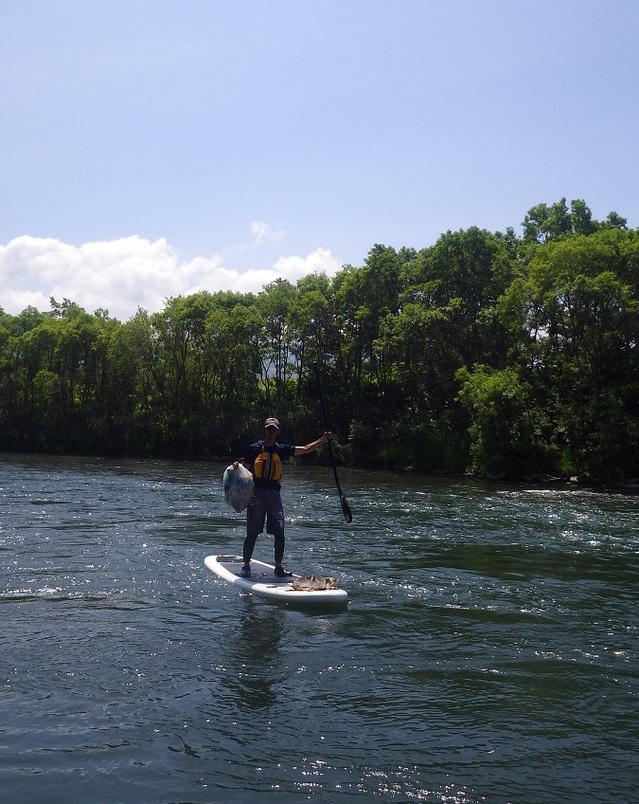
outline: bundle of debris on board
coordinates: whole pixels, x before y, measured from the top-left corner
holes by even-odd
[[[297,591],[314,591],[336,589],[337,587],[337,582],[334,577],[328,576],[319,577],[314,575],[304,577],[294,578],[292,582],[293,589]]]

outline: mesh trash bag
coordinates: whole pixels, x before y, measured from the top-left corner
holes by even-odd
[[[230,464],[226,469],[223,476],[223,485],[225,497],[228,504],[237,512],[246,509],[254,493],[254,486],[252,475],[242,464],[238,464],[237,468]]]

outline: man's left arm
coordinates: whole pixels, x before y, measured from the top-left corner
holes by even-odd
[[[295,446],[295,450],[294,455],[296,456],[305,454],[316,451],[318,448],[332,439],[332,433],[327,431],[318,439],[303,446]]]

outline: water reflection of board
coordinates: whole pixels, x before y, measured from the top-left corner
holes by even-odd
[[[282,578],[275,577],[273,566],[257,560],[251,560],[251,576],[247,578],[241,577],[240,573],[243,563],[241,556],[223,555],[209,555],[204,560],[205,565],[216,575],[244,590],[269,599],[285,603],[306,606],[340,604],[346,603],[348,596],[346,590],[335,588],[334,579],[302,578],[298,575]],[[322,585],[329,588],[316,588]]]

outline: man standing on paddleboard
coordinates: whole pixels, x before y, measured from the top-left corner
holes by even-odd
[[[253,443],[249,446],[243,460],[244,466],[252,472],[255,487],[255,491],[247,510],[247,533],[243,546],[243,566],[241,572],[242,577],[251,577],[250,562],[257,538],[263,532],[265,521],[268,534],[274,535],[275,576],[280,577],[292,576],[282,566],[285,546],[284,527],[284,513],[280,493],[280,481],[282,473],[282,459],[314,452],[323,444],[332,439],[332,432],[326,432],[318,439],[304,446],[300,446],[278,443],[277,439],[281,429],[279,420],[270,416],[265,422],[263,439]]]

